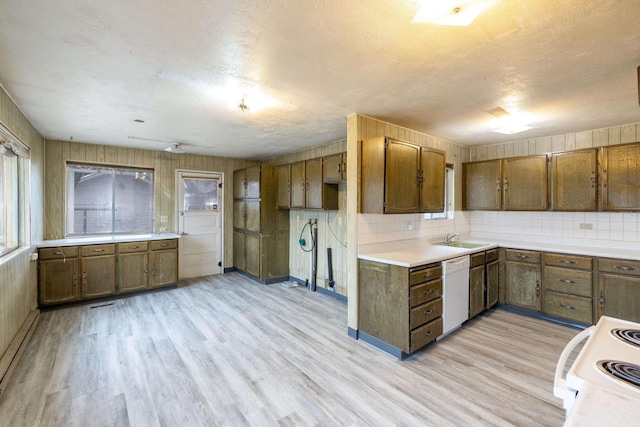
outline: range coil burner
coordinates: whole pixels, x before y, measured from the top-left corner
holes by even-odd
[[[640,347],[640,329],[616,328],[611,330],[611,334],[622,341],[635,346]]]
[[[640,388],[640,366],[626,362],[614,360],[604,360],[597,363],[598,367],[604,372],[615,377],[615,378],[633,386]]]

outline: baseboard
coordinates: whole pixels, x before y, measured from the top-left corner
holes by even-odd
[[[522,315],[543,320],[552,322],[579,329],[585,329],[591,325],[586,324],[546,314],[540,313],[535,311],[513,306],[508,305],[504,304],[497,304],[496,307],[501,309]]]
[[[316,292],[329,296],[338,300],[346,304],[348,302],[348,298],[345,296],[319,286],[316,286]],[[297,278],[293,276],[289,276],[289,280],[298,284],[303,287],[310,287],[310,283],[307,283],[307,281]]]
[[[40,311],[36,309],[30,313],[6,351],[0,360],[0,398],[1,398],[18,363],[25,349],[37,326],[39,319]]]

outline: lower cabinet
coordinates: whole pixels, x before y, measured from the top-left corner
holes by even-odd
[[[640,322],[640,261],[626,260],[607,258],[598,258],[597,306],[597,317],[604,315],[623,319],[635,322]]]
[[[439,263],[409,268],[365,260],[359,260],[359,338],[379,347],[398,358],[402,358],[418,350],[434,340],[442,334],[442,269]]]
[[[40,307],[110,296],[128,292],[141,291],[152,288],[177,284],[177,239],[161,240],[123,243],[49,248],[39,248],[38,298]]]
[[[542,282],[541,253],[533,251],[505,249],[505,301],[507,304],[535,311],[541,311],[541,286]]]
[[[469,273],[470,289],[469,314],[469,319],[492,307],[498,302],[499,290],[499,272],[498,249],[493,249],[488,251],[476,253],[471,255],[471,264]]]
[[[544,302],[543,313],[587,324],[593,324],[593,306],[592,302],[593,288],[593,278],[592,269],[593,261],[591,257],[552,253],[544,253]]]

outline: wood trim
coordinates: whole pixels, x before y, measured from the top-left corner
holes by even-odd
[[[30,312],[30,313],[13,340],[0,360],[0,399],[5,390],[16,367],[25,349],[35,330],[39,320],[40,311],[37,309]]]

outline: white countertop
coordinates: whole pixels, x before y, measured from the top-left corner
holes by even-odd
[[[179,234],[167,233],[165,234],[150,234],[120,235],[97,236],[85,237],[76,237],[53,240],[46,240],[36,245],[38,248],[61,247],[81,245],[114,243],[157,240],[180,238]]]
[[[586,383],[578,394],[575,402],[570,412],[565,421],[564,427],[575,427],[579,426],[586,427],[591,426],[595,427],[608,426],[627,426],[638,425],[637,409],[640,405],[640,393],[635,396],[631,393],[620,393],[616,391],[596,386],[590,383]]]
[[[498,247],[591,256],[616,258],[632,260],[640,260],[640,245],[627,247],[587,246],[583,244],[573,243],[564,244],[551,241],[547,242],[521,240],[517,241],[502,239],[475,237],[463,237],[458,240],[466,242],[486,243],[486,245],[478,248],[468,249],[444,246],[422,241],[416,239],[383,243],[376,245],[364,245],[359,248],[358,258],[383,263],[407,267],[412,267],[441,261]]]

